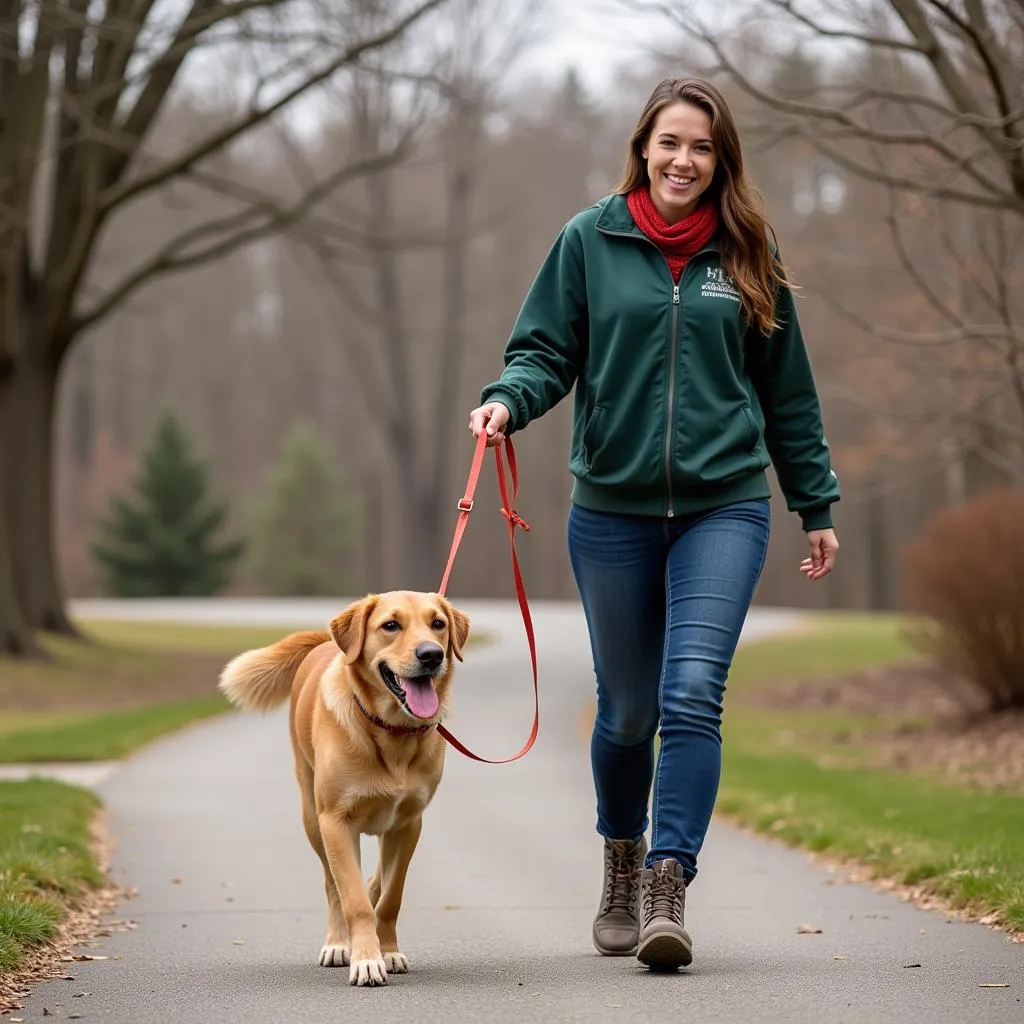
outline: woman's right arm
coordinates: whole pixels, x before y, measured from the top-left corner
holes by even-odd
[[[471,414],[471,430],[475,421],[478,425],[475,434],[491,418],[482,414],[487,407],[498,401],[509,409],[508,425],[500,424],[501,434],[523,429],[528,422],[544,414],[569,392],[579,374],[586,351],[588,328],[585,273],[582,248],[577,229],[571,222],[561,232],[548,253],[528,293],[505,348],[504,359],[505,368],[500,378],[482,389],[480,407]]]

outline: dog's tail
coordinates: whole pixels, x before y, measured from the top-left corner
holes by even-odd
[[[222,671],[218,687],[233,704],[246,709],[268,710],[282,703],[288,698],[296,672],[306,655],[317,646],[331,639],[330,634],[324,631],[305,631],[291,634],[271,646],[248,651],[234,658]]]

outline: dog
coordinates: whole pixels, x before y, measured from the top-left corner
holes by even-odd
[[[306,836],[324,866],[329,925],[319,957],[320,966],[349,966],[351,985],[382,986],[391,974],[405,973],[410,963],[398,946],[397,922],[409,866],[421,832],[422,816],[442,777],[446,744],[436,727],[448,712],[455,659],[460,661],[470,630],[470,618],[438,594],[400,591],[369,595],[340,612],[327,631],[297,631],[271,646],[242,653],[225,666],[217,686],[233,704],[248,709],[269,710],[290,698],[290,731]],[[379,864],[367,887],[362,882],[359,838],[364,834],[379,836]]]

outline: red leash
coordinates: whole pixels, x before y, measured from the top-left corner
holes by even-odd
[[[534,707],[533,725],[527,741],[517,754],[504,759],[494,760],[484,758],[472,752],[442,725],[438,725],[438,731],[450,744],[466,756],[477,761],[494,764],[508,763],[523,757],[534,745],[539,729],[539,706],[537,662],[534,631],[515,546],[515,532],[517,526],[529,531],[529,526],[517,513],[514,506],[518,485],[518,476],[515,452],[509,437],[494,449],[499,489],[502,501],[501,511],[508,523],[512,566],[517,596],[529,645],[533,673]],[[474,504],[474,495],[482,466],[487,437],[486,432],[481,431],[478,437],[468,477],[465,493],[458,503],[459,514],[447,563],[439,590],[440,595],[445,594],[451,570]],[[509,499],[502,448],[507,449],[509,471],[512,483],[511,503]]]

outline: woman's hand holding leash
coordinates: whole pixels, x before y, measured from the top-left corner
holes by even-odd
[[[488,436],[486,447],[493,447],[502,443],[506,436],[504,430],[510,418],[510,411],[504,403],[498,401],[494,401],[481,406],[473,410],[470,414],[469,428],[474,437],[478,437],[481,432],[485,430]]]
[[[808,580],[814,581],[825,577],[834,569],[837,551],[839,547],[836,535],[833,529],[808,531],[806,535],[810,548],[811,556],[801,563],[800,570]]]

